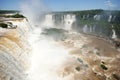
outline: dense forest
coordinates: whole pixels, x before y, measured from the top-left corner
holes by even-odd
[[[13,13],[19,13],[21,11],[15,10],[0,10],[0,14],[7,14],[10,13],[8,14]]]

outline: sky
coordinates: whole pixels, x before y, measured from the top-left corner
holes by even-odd
[[[120,10],[120,0],[40,0],[41,3],[48,9],[52,11],[70,11],[83,10],[98,9],[106,9],[104,10],[108,9],[106,10],[111,9]],[[0,0],[0,10],[20,10],[20,6],[23,2],[24,4],[24,1],[28,1],[28,2],[32,0]],[[36,1],[38,0],[34,0],[32,1]]]

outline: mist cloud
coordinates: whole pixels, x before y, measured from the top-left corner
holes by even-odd
[[[35,22],[39,21],[40,16],[44,13],[48,11],[48,10],[44,4],[43,4],[42,0],[23,0],[25,1],[21,2],[21,6],[20,7],[22,14],[24,14],[27,18],[33,22]]]

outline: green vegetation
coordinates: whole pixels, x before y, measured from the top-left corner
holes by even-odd
[[[112,80],[108,77],[106,77],[106,80]]]
[[[17,10],[0,10],[0,14],[8,14],[15,13],[19,13],[19,11]]]
[[[100,66],[101,66],[102,69],[107,70],[109,69],[105,66],[105,62],[102,61]]]
[[[0,23],[0,27],[5,28],[7,28],[8,25],[4,23]]]
[[[102,64],[100,65],[102,69],[107,70],[109,69],[104,65],[106,64]]]
[[[7,17],[14,18],[26,18],[22,15],[17,13],[17,14],[7,16]]]
[[[104,64],[106,63],[102,61],[101,63]]]
[[[78,71],[80,71],[80,67],[78,65],[75,69]]]
[[[67,31],[63,29],[51,28],[47,29],[44,29],[42,33],[42,34],[52,38],[56,40],[64,40],[66,38],[66,34],[65,34]]]
[[[95,9],[93,10],[89,10],[77,11],[70,11],[58,12],[54,12],[52,13],[59,14],[74,14],[82,16],[83,15],[90,14],[94,15],[102,12],[105,10],[99,9]]]
[[[57,35],[57,33],[62,34],[66,32],[67,31],[63,29],[51,28],[49,29],[45,29],[43,33],[47,35],[56,33]]]

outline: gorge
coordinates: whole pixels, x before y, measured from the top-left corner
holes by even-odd
[[[10,24],[13,26],[9,27],[5,27],[0,26],[0,79],[3,80],[89,80],[119,80],[120,78],[120,68],[119,70],[120,62],[120,55],[119,48],[114,47],[114,43],[110,41],[118,41],[119,43],[120,31],[120,22],[119,24],[120,18],[120,12],[118,11],[91,10],[87,10],[89,11],[58,12],[54,12],[42,14],[42,18],[40,15],[40,21],[38,15],[33,15],[31,14],[34,19],[29,16],[20,18],[22,17],[17,18],[9,16],[9,17],[4,14],[6,13],[0,15],[0,23],[4,23],[8,25]],[[18,11],[17,14],[21,14]],[[15,26],[17,27],[15,28],[11,28]],[[14,15],[17,13],[13,14]]]

